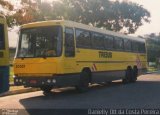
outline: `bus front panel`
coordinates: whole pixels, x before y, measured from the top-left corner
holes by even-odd
[[[15,60],[14,61],[14,69],[15,79],[14,77],[15,84],[28,86],[35,85],[35,86],[42,85],[47,82],[47,80],[52,78],[58,74],[60,70],[57,69],[57,64],[61,62],[62,48],[62,27],[60,26],[44,26],[42,27],[37,27],[25,28],[21,29],[19,43],[17,51]]]

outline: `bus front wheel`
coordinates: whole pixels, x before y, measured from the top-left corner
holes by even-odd
[[[51,93],[52,87],[48,86],[45,86],[40,88],[43,92],[44,95],[47,95]]]
[[[84,92],[88,91],[89,87],[90,77],[90,71],[84,70],[80,73],[80,78],[79,83],[76,87],[76,89],[80,92]]]

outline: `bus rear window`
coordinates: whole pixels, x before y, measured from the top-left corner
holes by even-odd
[[[4,25],[2,24],[0,24],[0,50],[4,49],[5,48],[5,44],[4,33]]]

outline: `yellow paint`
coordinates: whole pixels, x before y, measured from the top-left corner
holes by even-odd
[[[14,62],[14,71],[15,75],[23,76],[28,77],[28,76],[35,77],[45,77],[45,75],[52,75],[59,74],[76,73],[80,73],[84,67],[89,67],[90,69],[94,66],[92,65],[95,64],[97,69],[96,71],[103,71],[122,70],[126,70],[127,66],[132,66],[136,65],[136,60],[138,55],[142,65],[142,69],[147,67],[147,58],[146,54],[132,53],[127,52],[109,51],[112,52],[112,58],[100,58],[99,55],[99,51],[107,52],[109,50],[103,50],[83,49],[77,48],[75,51],[75,57],[69,58],[64,56],[64,37],[63,38],[63,48],[62,55],[59,57],[48,58],[44,59],[45,58],[33,58],[15,59]],[[93,31],[98,31],[104,33],[104,30],[97,29],[95,28],[91,28],[82,24],[80,24],[73,22],[73,23],[66,21],[67,22],[59,21],[50,21],[46,21],[44,22],[40,22],[23,25],[21,28],[30,28],[46,26],[55,25],[60,25],[63,27],[63,32],[65,27],[65,26],[69,27],[73,27],[84,28],[89,30],[90,29]],[[112,32],[111,32],[112,36],[114,33]],[[117,35],[119,35],[120,34],[115,33]],[[119,36],[122,36],[123,38],[123,34]],[[64,31],[63,33],[63,37],[64,35]],[[133,38],[131,37],[131,39],[135,39]]]
[[[3,57],[0,57],[0,66],[8,66],[9,64],[9,50],[8,37],[8,32],[7,27],[6,20],[4,16],[0,15],[0,24],[4,24],[4,33],[5,45],[5,49],[4,50],[0,50],[0,52],[4,53],[3,54]]]

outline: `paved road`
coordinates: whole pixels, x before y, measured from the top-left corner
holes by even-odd
[[[34,109],[65,109],[76,109],[97,108],[160,108],[160,75],[156,74],[148,74],[139,77],[137,82],[129,84],[123,85],[120,80],[107,85],[95,85],[91,87],[89,92],[83,93],[79,93],[73,88],[56,89],[51,96],[47,97],[43,95],[42,91],[35,92],[16,95],[3,97],[0,97],[0,108],[19,109],[27,109],[25,110]]]

